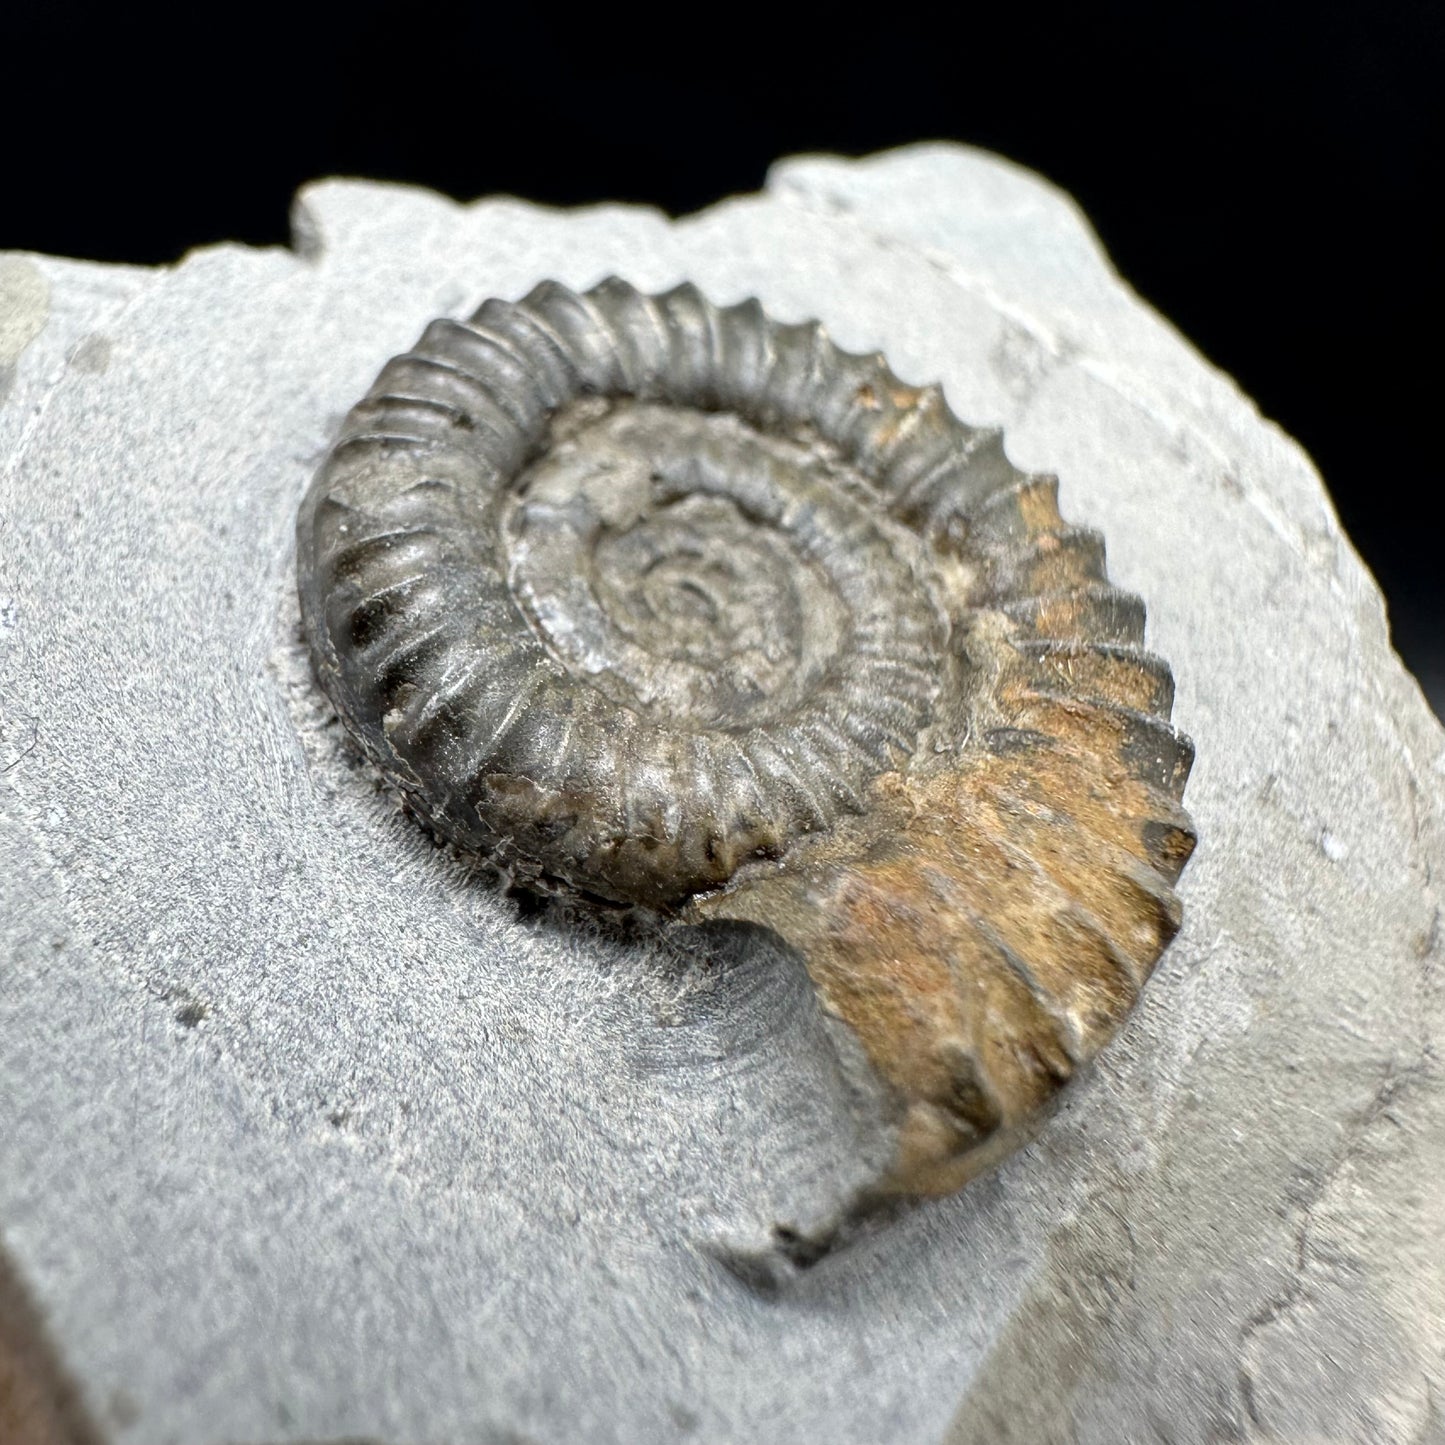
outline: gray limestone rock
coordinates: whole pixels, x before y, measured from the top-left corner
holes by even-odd
[[[766,1442],[1445,1441],[1445,1012],[1438,872],[1445,863],[1445,736],[1390,649],[1383,607],[1305,455],[1118,280],[1073,204],[1036,177],[977,151],[928,145],[858,162],[805,158],[780,164],[765,191],[681,221],[622,206],[560,214],[504,198],[464,206],[406,188],[326,181],[298,200],[293,251],[213,247],[156,271],[0,256],[0,1240],[98,1428],[116,1442]],[[341,413],[430,318],[555,277],[578,288],[614,271],[651,291],[690,278],[721,303],[754,294],[784,320],[821,316],[845,349],[881,348],[909,380],[940,379],[960,417],[1003,426],[1014,463],[1060,473],[1067,514],[1107,532],[1112,577],[1148,599],[1152,644],[1175,665],[1178,721],[1199,746],[1187,800],[1202,840],[1182,883],[1187,921],[1123,1033],[1035,1145],[956,1197],[903,1211],[805,1272],[780,1266],[773,1230],[825,1217],[871,1168],[823,1019],[790,958],[760,946],[676,954],[525,915],[432,844],[354,757],[308,675],[292,594],[294,509]]]

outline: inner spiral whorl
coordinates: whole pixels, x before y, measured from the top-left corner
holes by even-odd
[[[816,707],[825,714],[858,651],[869,656],[936,630],[937,615],[924,587],[921,550],[904,529],[884,523],[862,495],[861,481],[852,493],[802,445],[764,436],[735,418],[647,403],[582,404],[557,419],[554,444],[522,475],[506,522],[511,590],[532,625],[563,664],[618,703],[681,727],[741,730],[781,722]]]

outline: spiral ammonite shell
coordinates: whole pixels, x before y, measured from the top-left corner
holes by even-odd
[[[1173,885],[1195,842],[1181,799],[1192,747],[1168,722],[1173,684],[1166,664],[1143,649],[1144,606],[1106,580],[1102,536],[1060,519],[1054,477],[1021,473],[1007,460],[999,433],[959,422],[937,388],[904,385],[879,356],[840,352],[819,324],[779,325],[755,301],[715,308],[691,284],[651,297],[614,278],[582,294],[545,282],[519,303],[488,300],[468,322],[436,320],[412,352],[390,362],[352,413],[305,499],[298,524],[300,598],[317,674],[350,732],[437,833],[540,886],[649,907],[686,921],[731,917],[766,925],[801,951],[824,1006],[851,1027],[899,1105],[899,1147],[890,1185],[911,1194],[951,1190],[1027,1137],[1058,1089],[1113,1035],[1181,919]]]

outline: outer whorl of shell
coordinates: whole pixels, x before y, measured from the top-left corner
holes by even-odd
[[[716,309],[690,284],[654,297],[612,279],[581,295],[547,282],[517,304],[490,300],[468,322],[434,321],[412,352],[387,364],[314,481],[298,520],[301,606],[319,677],[352,734],[439,834],[531,880],[601,898],[768,925],[801,950],[825,1006],[849,1024],[900,1104],[901,1144],[892,1184],[909,1193],[952,1189],[1025,1138],[1055,1093],[1112,1036],[1180,921],[1173,884],[1194,843],[1180,800],[1192,749],[1168,723],[1173,688],[1167,665],[1143,649],[1144,606],[1106,581],[1102,537],[1060,519],[1054,478],[1018,472],[995,433],[960,423],[936,389],[902,384],[879,356],[841,353],[817,323],[779,325],[754,301]]]

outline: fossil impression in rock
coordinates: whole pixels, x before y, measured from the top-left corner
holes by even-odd
[[[538,887],[651,908],[685,923],[726,917],[765,925],[801,952],[824,1007],[851,1028],[898,1108],[898,1146],[887,1187],[910,1194],[952,1190],[1026,1139],[1060,1089],[1115,1033],[1181,919],[1173,885],[1195,842],[1181,799],[1192,748],[1169,724],[1173,682],[1166,664],[1143,649],[1144,605],[1106,580],[1103,537],[1060,519],[1055,477],[1022,473],[1007,460],[999,433],[958,421],[938,388],[904,385],[879,356],[840,352],[819,324],[779,325],[755,301],[715,308],[690,284],[653,297],[613,278],[582,294],[545,282],[519,303],[488,300],[469,321],[435,320],[412,352],[391,361],[353,412],[304,501],[298,524],[299,596],[317,675],[348,729],[436,833]]]

